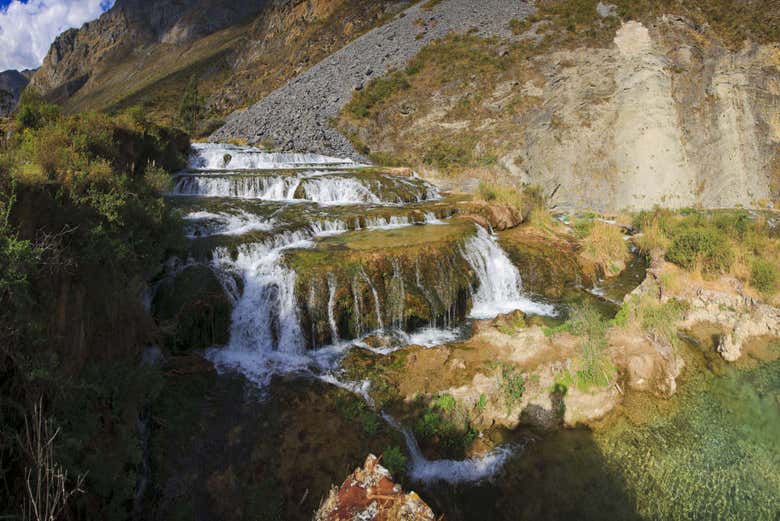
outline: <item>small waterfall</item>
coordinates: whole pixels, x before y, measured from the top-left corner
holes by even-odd
[[[327,310],[328,314],[328,319],[331,331],[331,343],[335,345],[339,344],[340,342],[337,324],[335,318],[336,289],[336,282],[335,278],[331,274],[328,278],[328,289],[329,293]]]
[[[301,187],[305,195],[301,198],[327,205],[344,204],[367,204],[365,203],[380,204],[383,200],[366,186],[358,180],[351,178],[329,176],[329,177],[310,179],[303,182]]]
[[[471,458],[463,460],[429,460],[424,457],[417,441],[409,430],[398,422],[387,413],[382,412],[382,416],[390,426],[402,433],[410,458],[408,465],[408,475],[413,480],[427,483],[444,482],[455,484],[481,481],[494,475],[504,464],[512,454],[512,450],[504,446],[495,449],[481,458]]]
[[[405,288],[404,284],[403,273],[398,259],[393,259],[393,278],[391,279],[388,298],[390,304],[389,309],[393,329],[402,330],[404,326],[405,294]]]
[[[271,231],[276,223],[272,220],[266,220],[260,219],[256,216],[244,211],[238,211],[234,213],[198,211],[187,214],[183,218],[187,224],[186,231],[188,238],[197,238],[218,235],[225,235],[236,236],[255,231]]]
[[[189,167],[193,169],[208,170],[222,170],[226,169],[239,170],[280,169],[305,168],[314,166],[353,167],[358,166],[350,160],[314,154],[280,153],[265,152],[256,148],[210,143],[194,143],[189,160]]]
[[[180,196],[228,197],[246,199],[259,199],[271,201],[283,201],[292,200],[301,182],[301,177],[294,175],[267,175],[257,176],[227,175],[223,176],[195,174],[180,174],[176,179],[172,194]]]
[[[368,285],[372,292],[373,299],[375,304],[375,310],[378,326],[380,330],[384,329],[384,325],[382,317],[381,305],[377,290],[376,288],[364,270],[361,267],[361,273],[364,279]]]
[[[554,306],[536,302],[522,295],[522,284],[519,272],[498,244],[494,236],[490,234],[481,226],[477,226],[477,235],[467,240],[463,250],[464,257],[472,267],[478,279],[478,287],[473,296],[473,305],[470,316],[479,319],[492,318],[500,314],[516,310],[541,315],[555,315],[555,310]]]

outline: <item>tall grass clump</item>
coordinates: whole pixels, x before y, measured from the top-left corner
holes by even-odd
[[[580,354],[576,370],[568,374],[569,383],[573,383],[580,389],[584,391],[592,387],[607,387],[615,374],[616,369],[605,352],[608,343],[606,335],[609,328],[609,323],[593,305],[583,304],[572,308],[568,323],[570,332],[574,335],[582,338],[580,345]]]
[[[620,228],[610,224],[593,220],[581,242],[582,250],[581,255],[584,260],[591,262],[606,276],[610,277],[617,275],[622,272],[630,256],[627,243]]]

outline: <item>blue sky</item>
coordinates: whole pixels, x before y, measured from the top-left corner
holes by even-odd
[[[0,0],[0,70],[35,68],[40,65],[55,37],[65,30],[74,27],[79,27],[85,23],[98,17],[113,5],[114,0]]]

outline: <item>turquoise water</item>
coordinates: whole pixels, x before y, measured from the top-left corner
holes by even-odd
[[[450,520],[522,519],[547,520],[571,519],[588,520],[780,520],[780,361],[745,364],[740,368],[727,365],[709,350],[707,356],[692,346],[683,347],[688,365],[676,396],[667,401],[637,393],[628,398],[617,414],[592,430],[584,428],[528,437],[528,446],[504,468],[494,482],[466,488],[435,486],[423,491],[423,497]]]

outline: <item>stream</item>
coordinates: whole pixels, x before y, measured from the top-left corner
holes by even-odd
[[[426,287],[417,267],[415,288],[431,303],[430,322],[411,328],[404,309],[408,283],[399,260],[393,262],[390,280],[374,280],[362,267],[356,281],[367,289],[365,295],[351,287],[355,326],[345,331],[336,315],[336,293],[340,289],[333,273],[326,276],[327,296],[322,313],[327,315],[327,344],[319,345],[303,331],[300,298],[296,293],[297,271],[286,262],[287,251],[316,250],[325,239],[351,232],[353,243],[368,239],[382,242],[385,235],[403,228],[414,228],[415,239],[424,243],[429,232],[433,241],[440,240],[439,230],[452,225],[449,218],[457,213],[447,207],[446,200],[435,187],[416,177],[382,175],[348,161],[316,155],[267,153],[252,148],[210,144],[195,144],[188,170],[177,175],[171,197],[183,209],[188,237],[193,244],[190,262],[207,261],[233,302],[232,322],[229,345],[210,348],[205,354],[220,371],[238,371],[263,390],[275,375],[304,374],[354,392],[369,401],[364,383],[341,380],[338,364],[351,347],[367,347],[361,340],[369,336],[382,336],[388,344],[372,351],[387,354],[410,344],[433,346],[461,338],[466,320],[491,318],[517,309],[535,315],[556,315],[556,307],[524,293],[520,275],[491,232],[475,224],[460,224],[453,242],[453,264],[466,266],[474,276],[470,289],[471,308],[458,315],[450,304],[438,315],[434,308],[446,298],[437,293],[448,289]],[[482,457],[460,461],[424,459],[412,433],[385,413],[381,414],[388,424],[403,434],[411,459],[409,476],[422,481],[459,483],[484,479],[498,470],[512,452],[506,445]]]

